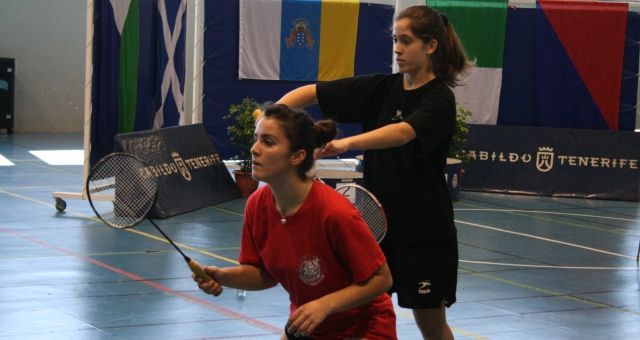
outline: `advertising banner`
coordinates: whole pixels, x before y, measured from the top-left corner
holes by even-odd
[[[640,134],[632,132],[511,126],[471,125],[468,140],[468,152],[472,160],[464,165],[465,171],[461,184],[462,190],[532,194],[549,196],[591,198],[639,201],[639,182]]]

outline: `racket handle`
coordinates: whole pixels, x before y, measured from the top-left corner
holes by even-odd
[[[190,259],[188,262],[188,265],[190,269],[196,276],[204,281],[212,281],[216,281],[206,273],[201,265],[196,261]],[[222,292],[222,287],[219,283],[215,282],[219,285],[214,289],[213,294],[215,296],[219,296]]]

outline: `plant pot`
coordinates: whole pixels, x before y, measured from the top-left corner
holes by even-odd
[[[451,198],[453,201],[457,201],[459,197],[460,185],[459,187],[461,176],[463,171],[462,166],[462,161],[458,159],[454,158],[447,158],[447,164],[445,168],[445,177]]]
[[[233,172],[235,178],[236,184],[243,197],[249,197],[258,187],[259,182],[251,177],[251,172],[243,172],[237,170]]]

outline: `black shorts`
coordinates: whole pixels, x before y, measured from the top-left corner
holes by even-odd
[[[387,246],[383,247],[393,278],[393,285],[389,293],[396,293],[398,297],[398,303],[400,307],[413,309],[440,308],[443,304],[449,308],[456,300],[456,293],[458,262],[458,251],[457,240],[452,240],[433,245],[401,246]]]

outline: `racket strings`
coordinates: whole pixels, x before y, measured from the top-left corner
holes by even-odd
[[[372,194],[365,189],[357,185],[350,185],[348,184],[337,188],[336,190],[348,199],[356,208],[360,212],[361,216],[369,228],[378,243],[385,237],[387,229],[387,221],[382,207]]]
[[[154,203],[156,188],[155,178],[143,175],[144,164],[134,157],[110,157],[96,166],[90,175],[88,189],[89,195],[95,198],[102,196],[102,200],[92,200],[96,211],[101,218],[113,226],[122,228],[134,225],[143,219]]]
[[[355,196],[356,196],[355,203],[356,208],[360,211],[363,218],[369,227],[376,240],[380,241],[385,236],[386,230],[386,221],[380,205],[369,195],[362,191],[357,190]]]

